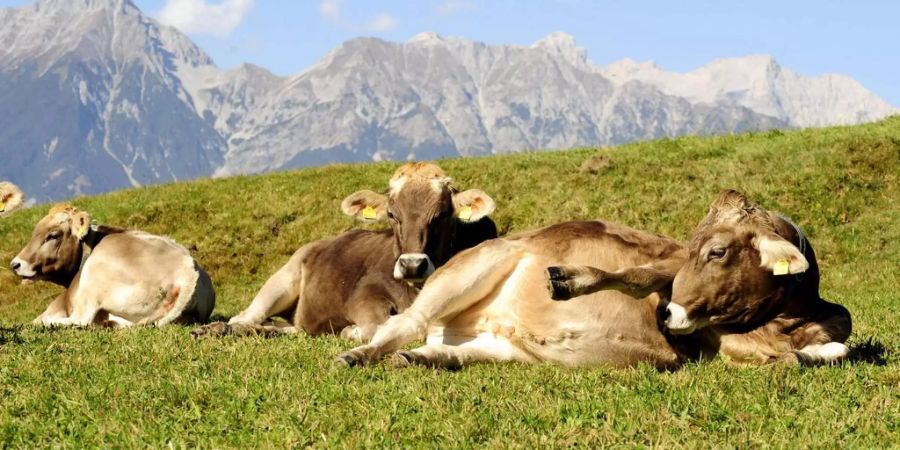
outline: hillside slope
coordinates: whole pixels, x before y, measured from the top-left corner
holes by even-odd
[[[334,354],[352,345],[334,338],[228,339],[193,342],[186,327],[116,331],[0,329],[1,443],[23,446],[46,446],[52,442],[94,446],[182,444],[208,446],[441,444],[496,447],[577,444],[710,445],[880,447],[900,441],[898,304],[897,283],[900,276],[900,116],[869,125],[788,132],[773,131],[728,137],[684,138],[607,148],[441,161],[458,186],[484,188],[498,203],[495,219],[505,234],[570,219],[602,218],[685,239],[721,188],[736,187],[764,206],[789,214],[807,233],[818,254],[824,297],[847,306],[853,313],[855,362],[839,367],[808,369],[773,367],[757,369],[731,367],[720,361],[697,363],[670,375],[647,368],[572,370],[549,366],[483,365],[452,374],[419,369],[396,371],[386,366],[344,371],[329,368]],[[335,166],[258,176],[199,181],[138,189],[74,201],[105,223],[167,234],[189,247],[213,277],[219,295],[217,313],[230,317],[247,304],[268,276],[301,244],[358,226],[339,212],[340,199],[359,188],[384,189],[395,163]],[[9,270],[0,272],[0,322],[6,326],[27,322],[37,315],[61,289],[47,284],[21,286]],[[27,240],[34,223],[47,212],[45,205],[23,211],[0,223],[0,261],[9,261]],[[608,154],[614,166],[598,175],[581,174],[577,168],[588,155]],[[866,356],[887,365],[865,363]]]

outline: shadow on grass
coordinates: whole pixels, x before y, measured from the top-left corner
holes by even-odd
[[[851,364],[870,364],[878,366],[887,366],[889,350],[881,341],[873,337],[867,337],[867,338],[854,341],[849,345],[850,349],[847,361]]]
[[[227,316],[219,313],[215,313],[211,315],[209,319],[206,323],[220,322],[228,322],[231,318],[231,316]],[[196,324],[198,325],[202,325],[205,323],[199,323],[201,324]]]
[[[0,327],[0,346],[11,344],[23,344],[25,341],[19,333],[22,329],[21,324],[16,326],[8,327]]]

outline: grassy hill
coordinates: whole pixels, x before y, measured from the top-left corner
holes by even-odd
[[[847,306],[853,314],[855,360],[835,368],[733,367],[720,360],[692,364],[676,373],[658,373],[651,368],[571,370],[553,366],[482,365],[451,373],[416,368],[397,371],[387,365],[355,370],[332,369],[333,356],[353,345],[335,338],[286,337],[277,339],[237,338],[192,342],[188,328],[108,330],[50,330],[16,326],[34,319],[61,289],[50,284],[22,285],[8,269],[0,272],[0,383],[0,441],[6,446],[267,446],[334,446],[383,445],[525,447],[577,444],[595,446],[718,446],[886,447],[900,443],[900,293],[900,117],[863,126],[705,138],[680,138],[609,148],[526,154],[440,162],[461,188],[480,187],[493,196],[499,206],[494,218],[505,234],[571,219],[601,218],[685,239],[722,188],[736,187],[766,207],[787,213],[806,231],[819,256],[824,297]],[[217,315],[229,317],[245,307],[261,285],[301,244],[359,226],[339,212],[340,199],[359,188],[383,189],[396,164],[337,166],[259,176],[200,181],[133,190],[73,201],[104,223],[169,235],[186,245],[211,274],[218,291]],[[27,241],[34,223],[48,211],[46,205],[26,210],[0,222],[0,261],[9,261]],[[581,161],[597,153],[609,155],[614,165],[596,176],[578,172]]]

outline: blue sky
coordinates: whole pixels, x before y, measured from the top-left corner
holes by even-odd
[[[850,75],[893,105],[900,106],[900,1],[764,0],[751,1],[663,0],[602,1],[577,0],[485,1],[469,0],[370,1],[362,0],[134,0],[146,12],[175,25],[187,33],[225,69],[248,61],[283,75],[300,72],[345,40],[358,36],[375,36],[401,42],[422,31],[435,31],[446,36],[459,36],[490,43],[529,45],[552,31],[564,31],[573,35],[592,60],[604,64],[627,57],[639,60],[654,60],[665,70],[688,71],[719,57],[770,54],[787,67],[804,74],[839,73]],[[0,0],[0,6],[21,5],[26,1]]]

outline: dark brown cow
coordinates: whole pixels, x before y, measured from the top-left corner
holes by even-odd
[[[551,285],[556,297],[562,299],[603,289],[614,289],[642,293],[671,288],[672,298],[662,317],[667,330],[674,335],[692,335],[686,341],[694,341],[698,349],[706,354],[719,352],[739,362],[762,363],[777,361],[797,361],[808,364],[834,362],[845,358],[848,352],[845,342],[851,331],[851,316],[844,307],[824,300],[819,296],[819,272],[813,248],[798,227],[788,219],[750,203],[745,196],[735,191],[725,191],[713,203],[707,216],[699,225],[689,245],[689,257],[681,265],[677,259],[668,261],[668,267],[638,268],[612,273],[589,267],[550,268]]]
[[[390,189],[388,195],[362,190],[351,195],[342,202],[343,213],[364,221],[390,220],[391,229],[380,231],[353,230],[332,239],[313,242],[300,248],[281,269],[268,280],[249,306],[226,324],[220,322],[195,330],[196,337],[208,334],[304,331],[313,335],[340,332],[343,337],[365,342],[369,340],[376,328],[390,316],[406,309],[413,302],[423,281],[457,252],[497,236],[496,226],[488,216],[495,208],[493,200],[481,190],[456,191],[443,171],[437,165],[426,163],[410,163],[399,168],[390,180]],[[264,323],[275,315],[290,320],[288,324]]]

